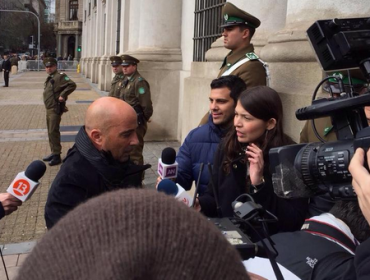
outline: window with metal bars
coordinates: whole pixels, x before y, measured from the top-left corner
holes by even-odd
[[[221,15],[222,7],[226,2],[226,0],[196,0],[195,10],[194,31],[194,38],[193,61],[205,61],[205,54],[208,49],[210,49],[211,45],[215,40],[221,36],[222,32],[220,26],[222,23],[222,17]]]

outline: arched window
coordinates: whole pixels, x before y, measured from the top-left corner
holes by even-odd
[[[78,0],[72,0],[70,1],[69,2],[69,20],[78,20]]]

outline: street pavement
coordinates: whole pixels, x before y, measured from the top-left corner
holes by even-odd
[[[5,192],[17,173],[25,170],[32,161],[39,159],[50,153],[46,128],[45,111],[42,99],[43,88],[46,75],[45,71],[29,71],[10,76],[9,88],[3,87],[3,73],[0,73],[0,192]],[[46,230],[44,218],[44,208],[49,188],[61,165],[47,168],[45,175],[40,179],[40,185],[30,200],[26,202],[15,212],[0,221],[0,243],[4,256],[10,280],[14,278],[21,265],[38,240],[45,234]],[[107,93],[98,91],[86,78],[79,74],[74,72],[67,72],[68,76],[77,83],[77,90],[70,95],[67,104],[69,112],[63,115],[61,125],[62,159],[66,154],[68,150],[74,143],[74,137],[78,129],[83,123],[86,110],[91,102]],[[157,162],[163,149],[169,146],[178,149],[179,142],[146,142],[144,148],[144,160],[153,166],[146,173],[144,182],[147,188],[154,188],[157,175]],[[3,265],[0,263],[0,280],[6,279]]]

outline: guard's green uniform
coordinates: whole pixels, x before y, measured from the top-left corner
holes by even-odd
[[[234,75],[239,77],[244,80],[248,88],[255,86],[261,86],[266,85],[266,71],[262,63],[259,61],[257,55],[255,59],[251,58],[251,59],[240,66],[230,73],[229,75]],[[253,44],[248,45],[248,46],[241,49],[237,51],[232,51],[225,57],[219,73],[218,78],[226,71],[232,67],[236,63],[246,58],[248,54],[254,54],[254,48]]]
[[[122,72],[117,74],[116,74],[111,83],[111,88],[109,92],[108,96],[113,97],[120,98],[120,91],[123,85],[123,82],[125,77],[123,73]]]
[[[44,87],[43,98],[46,110],[46,118],[50,148],[53,155],[61,155],[60,130],[61,115],[58,115],[55,110],[57,106],[58,100],[60,96],[67,100],[68,95],[73,92],[76,88],[76,84],[64,73],[60,73],[56,71],[47,77]]]
[[[146,133],[147,129],[147,122],[153,114],[153,108],[151,98],[150,87],[147,81],[142,77],[138,71],[137,71],[130,76],[131,77],[126,77],[123,84],[124,84],[121,89],[120,98],[129,104],[134,108],[138,115],[138,119],[139,125],[136,131],[139,141],[139,145],[135,147],[131,155],[131,160],[138,164],[143,165],[143,155],[142,155],[144,143],[144,137]]]
[[[335,131],[331,122],[331,118],[329,117],[325,117],[321,118],[315,119],[315,124],[318,134],[327,142],[336,141],[337,139]],[[312,123],[311,125],[311,120],[307,120],[309,121],[306,121],[304,126],[300,134],[300,143],[320,142],[320,141],[316,136],[313,130]]]

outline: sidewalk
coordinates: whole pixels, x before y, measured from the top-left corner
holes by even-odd
[[[0,184],[0,192],[5,192],[11,182],[18,172],[24,171],[27,166],[34,160],[39,159],[50,153],[45,122],[45,111],[42,99],[42,95],[46,72],[38,71],[20,73],[11,76],[8,88],[3,87],[3,73],[0,73]],[[14,278],[20,266],[37,241],[46,231],[44,219],[44,208],[50,184],[59,170],[60,166],[47,167],[46,173],[40,181],[40,185],[30,200],[24,203],[18,210],[0,221],[0,244],[6,244],[0,247],[3,252],[10,279]],[[83,123],[85,112],[90,103],[104,94],[92,87],[88,80],[74,72],[67,72],[68,76],[77,83],[77,90],[69,97],[68,104],[69,112],[64,115],[61,122],[62,158],[74,142],[74,138],[79,128]],[[154,188],[157,175],[157,162],[163,149],[170,146],[176,149],[180,146],[178,142],[146,142],[144,149],[144,162],[151,164],[152,168],[146,172],[144,183],[149,188]],[[0,262],[0,280],[6,279],[3,266]]]

